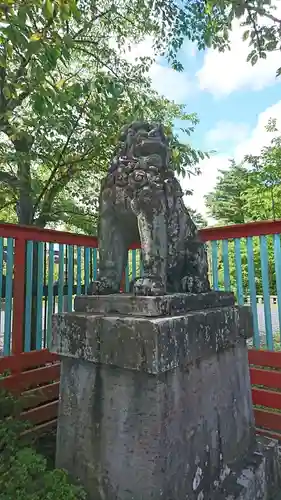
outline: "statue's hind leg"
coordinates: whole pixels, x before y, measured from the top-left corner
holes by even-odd
[[[133,286],[133,290],[136,295],[162,295],[166,293],[167,267],[167,233],[166,206],[164,202],[164,198],[162,193],[157,193],[156,198],[140,203],[140,200],[134,200],[132,204],[133,209],[136,213],[141,243],[142,252],[143,277],[136,279]]]
[[[118,293],[120,290],[120,286],[124,269],[126,267],[128,251],[126,242],[124,238],[120,221],[117,220],[114,208],[105,204],[105,205],[101,211],[99,230],[99,268],[97,288],[97,293],[104,294]]]
[[[124,269],[125,269],[127,262],[127,256],[128,250],[121,232],[115,225],[109,225],[105,218],[103,222],[104,228],[101,232],[99,240],[101,247],[99,254],[99,293],[107,294],[112,293],[118,293],[120,290],[120,286]]]
[[[210,284],[208,276],[208,267],[207,252],[203,243],[196,239],[187,243],[186,254],[185,274],[181,281],[183,291],[189,293],[204,293],[210,291]]]

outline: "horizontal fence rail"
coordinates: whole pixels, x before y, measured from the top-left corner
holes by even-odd
[[[281,353],[257,350],[249,350],[250,376],[252,387],[252,396],[254,407],[254,413],[257,433],[268,435],[281,440]]]
[[[46,358],[51,336],[51,320],[53,312],[72,311],[74,295],[87,293],[89,284],[98,277],[99,259],[97,238],[57,231],[0,223],[0,373],[10,369],[10,375],[4,383],[15,389],[20,380],[19,374],[23,374],[23,381],[39,376],[33,385],[18,385],[22,393],[35,394],[34,404],[26,409],[26,415],[41,429],[53,424],[58,395],[59,363],[56,357]],[[281,221],[261,221],[247,224],[208,228],[200,231],[201,240],[205,242],[208,253],[211,286],[217,290],[232,290],[235,294],[237,303],[250,305],[253,313],[254,335],[248,346],[258,350],[249,350],[256,422],[260,432],[281,432],[281,420],[277,382],[281,376],[275,366],[271,367],[271,360],[281,359],[281,348],[281,248],[280,243]],[[129,250],[127,266],[124,273],[123,291],[129,291],[130,280],[142,274],[141,253],[137,244]],[[264,361],[258,365],[252,353],[258,353]],[[258,384],[258,377],[264,377],[264,384]],[[266,416],[270,411],[278,416],[274,418]],[[280,428],[275,422],[280,418]]]
[[[59,358],[45,349],[39,351],[34,351],[27,353],[22,353],[17,356],[3,357],[0,361],[0,373],[8,372],[6,376],[2,375],[0,378],[2,388],[21,395],[22,403],[22,408],[21,419],[29,421],[33,424],[32,431],[45,433],[56,426],[58,407],[60,368]]]

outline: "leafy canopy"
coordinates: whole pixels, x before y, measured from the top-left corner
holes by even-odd
[[[227,170],[220,170],[216,185],[213,191],[205,196],[205,204],[208,210],[209,215],[218,221],[220,224],[225,225],[236,223],[246,223],[246,214],[244,210],[245,200],[245,193],[248,187],[248,179],[249,175],[248,171],[244,165],[237,165],[233,160],[229,169]]]
[[[208,47],[212,47],[222,51],[229,49],[230,35],[234,19],[239,21],[242,28],[244,28],[243,39],[249,41],[249,49],[248,60],[252,65],[256,64],[259,58],[265,59],[268,53],[274,51],[280,51],[281,45],[281,19],[277,9],[277,2],[273,0],[186,0],[178,4],[178,16],[181,20],[179,24],[176,23],[180,31],[191,40],[196,43],[200,50]],[[281,71],[280,66],[277,70],[277,76]]]
[[[245,223],[250,221],[281,218],[281,173],[280,169],[281,159],[281,137],[277,135],[273,138],[268,146],[262,148],[259,155],[246,155],[243,162],[239,165],[232,161],[229,169],[222,172],[221,170],[214,190],[205,197],[207,207],[210,215],[213,217],[221,224]],[[271,120],[266,128],[269,133],[278,133],[275,120]]]
[[[1,3],[0,18],[0,181],[4,195],[0,218],[9,214],[10,220],[17,218],[20,223],[42,226],[74,218],[84,217],[86,212],[94,216],[97,186],[114,150],[119,129],[125,123],[133,119],[158,119],[164,122],[172,135],[172,124],[175,117],[183,121],[183,131],[189,135],[197,121],[196,114],[186,113],[184,107],[170,102],[153,91],[147,72],[154,58],[141,57],[133,64],[129,62],[126,53],[132,44],[139,42],[147,35],[152,39],[154,52],[165,55],[175,69],[182,69],[175,56],[183,40],[184,32],[181,14],[176,3],[158,1],[149,3],[138,0],[79,0],[12,1],[6,0]],[[177,136],[172,136],[174,166],[178,172],[192,171],[202,154],[187,144],[181,144]]]

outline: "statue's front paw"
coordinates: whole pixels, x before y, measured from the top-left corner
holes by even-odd
[[[208,279],[202,278],[199,276],[187,276],[183,278],[182,277],[181,283],[183,292],[186,293],[205,293],[209,291],[210,291],[210,285]]]
[[[120,292],[119,291],[118,287],[114,286],[113,285],[110,280],[105,279],[101,279],[98,281],[94,281],[90,283],[88,287],[87,292],[89,295],[106,295],[116,293]]]
[[[181,281],[182,291],[185,293],[191,293],[193,292],[194,284],[194,278],[191,276],[186,276],[181,279]]]
[[[133,287],[133,292],[135,295],[148,296],[155,296],[164,295],[166,292],[166,288],[164,284],[162,279],[158,277],[143,277],[141,278],[137,278],[133,284],[132,289]]]

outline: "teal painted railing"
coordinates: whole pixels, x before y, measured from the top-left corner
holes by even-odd
[[[97,239],[89,237],[60,232],[0,224],[0,289],[2,298],[0,302],[0,351],[2,355],[8,355],[12,352],[28,351],[48,347],[51,336],[51,321],[53,312],[72,311],[74,295],[87,293],[88,284],[98,277],[98,258]],[[215,290],[231,290],[235,293],[238,304],[248,304],[252,307],[254,326],[253,347],[279,351],[281,347],[281,249],[280,243],[281,222],[263,222],[220,228],[208,228],[201,231],[201,238],[207,243],[211,284]],[[142,273],[140,249],[129,250],[128,262],[125,272],[125,291],[129,291],[130,281]]]
[[[201,232],[202,239],[207,243],[211,273],[210,277],[213,288],[217,290],[229,290],[234,292],[238,304],[242,305],[247,304],[251,306],[253,317],[254,337],[252,343],[255,348],[265,348],[269,350],[281,350],[281,248],[280,243],[281,221],[261,221],[261,222],[217,228],[207,228]]]

